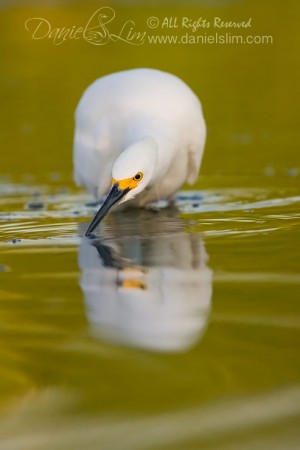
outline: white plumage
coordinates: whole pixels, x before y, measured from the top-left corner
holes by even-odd
[[[158,153],[157,170],[163,165],[162,176],[155,187],[152,200],[159,198],[169,198],[186,181],[191,184],[196,181],[204,149],[206,130],[200,102],[190,88],[176,76],[161,71],[150,69],[134,69],[109,75],[98,79],[86,89],[76,109],[76,125],[74,143],[74,179],[80,185],[84,185],[99,198],[110,188],[113,164],[121,153],[130,145],[147,137],[151,137],[157,143]]]
[[[161,199],[170,200],[176,191],[186,182],[193,184],[197,178],[203,153],[206,135],[206,128],[199,99],[187,85],[176,76],[155,69],[134,69],[108,75],[98,79],[86,89],[76,109],[76,124],[74,142],[74,177],[77,184],[85,186],[99,199],[108,191],[112,184],[112,177],[119,194],[113,191],[114,202],[110,200],[92,228],[93,230],[114,203],[127,201],[136,206],[143,206]],[[130,184],[136,173],[141,174],[140,179]]]

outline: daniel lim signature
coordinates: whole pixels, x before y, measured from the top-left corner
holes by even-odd
[[[26,30],[32,33],[31,35],[32,39],[37,40],[48,38],[56,45],[61,45],[66,41],[72,39],[84,39],[89,43],[94,45],[101,46],[113,41],[122,41],[132,45],[143,45],[147,31],[142,32],[135,30],[136,25],[134,21],[130,20],[125,22],[118,33],[112,33],[109,28],[115,17],[115,11],[109,7],[101,7],[92,15],[85,26],[66,28],[68,27],[53,28],[51,24],[47,19],[40,17],[35,17],[27,19],[25,23]]]

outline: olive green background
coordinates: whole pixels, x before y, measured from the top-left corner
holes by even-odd
[[[49,7],[45,1],[40,7],[20,6],[3,8],[1,12],[1,118],[1,173],[17,175],[27,172],[38,176],[53,171],[61,171],[69,175],[72,169],[71,162],[74,109],[83,91],[94,79],[111,72],[137,67],[152,67],[171,72],[182,78],[200,97],[208,127],[208,140],[201,174],[261,174],[265,167],[272,166],[281,173],[284,169],[299,165],[298,138],[298,106],[299,52],[296,43],[299,37],[299,29],[297,20],[298,2],[289,0],[285,2],[253,0],[255,1],[194,2],[192,6],[181,4],[137,3],[127,7],[125,2],[112,3],[94,2],[71,2],[65,5],[55,4]],[[211,44],[186,45],[162,44],[151,45],[145,41],[144,45],[136,46],[121,42],[111,42],[102,46],[94,46],[83,39],[69,40],[57,46],[48,38],[33,41],[31,32],[25,29],[25,21],[33,17],[41,17],[48,20],[53,28],[84,26],[99,7],[108,5],[115,9],[116,18],[109,26],[111,33],[117,33],[128,19],[134,21],[138,30],[153,34],[172,34],[181,36],[187,32],[181,28],[152,30],[147,27],[147,18],[155,16],[162,22],[165,17],[189,17],[196,20],[199,16],[213,22],[214,16],[237,21],[252,19],[252,27],[247,29],[230,29],[231,34],[272,36],[274,44],[233,45]],[[197,33],[215,33],[215,29],[198,29]],[[217,30],[225,33],[229,29]]]

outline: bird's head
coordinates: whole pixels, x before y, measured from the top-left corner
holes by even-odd
[[[155,141],[151,138],[146,138],[136,142],[125,149],[117,159],[114,164],[112,170],[112,186],[107,197],[87,229],[86,236],[93,232],[102,219],[104,218],[115,204],[125,202],[133,198],[144,190],[149,184],[153,178],[157,162],[157,147]]]

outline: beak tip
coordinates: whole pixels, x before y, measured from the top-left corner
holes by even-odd
[[[119,188],[118,183],[114,183],[106,199],[93,219],[90,224],[85,234],[85,237],[89,237],[93,238],[95,235],[92,234],[93,231],[108,213],[113,206],[118,202],[129,192],[128,188],[123,190]]]

